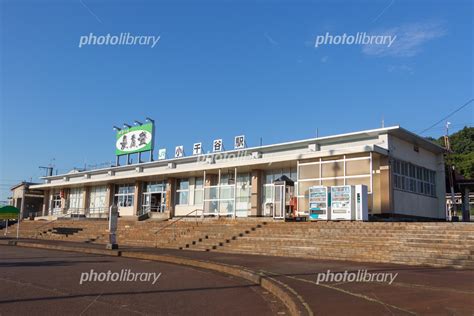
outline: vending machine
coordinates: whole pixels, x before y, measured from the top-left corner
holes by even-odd
[[[357,185],[355,186],[356,198],[356,205],[355,209],[356,213],[355,219],[358,221],[368,221],[368,187],[365,185]]]
[[[331,186],[331,211],[330,216],[331,220],[355,220],[355,187],[350,185],[345,185],[341,186]]]
[[[330,195],[329,188],[325,186],[314,186],[309,188],[309,220],[330,220],[329,208],[331,202],[330,201]]]

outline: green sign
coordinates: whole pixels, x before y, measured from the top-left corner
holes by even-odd
[[[147,151],[153,150],[153,135],[154,137],[153,128],[153,123],[148,123],[141,125],[132,127],[118,131],[116,137],[116,155],[123,155]]]
[[[19,213],[19,209],[15,207],[8,205],[6,206],[0,207],[0,220],[7,220],[14,219],[18,219]]]

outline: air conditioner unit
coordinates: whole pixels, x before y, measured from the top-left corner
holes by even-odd
[[[308,146],[308,150],[311,152],[315,152],[320,150],[320,148],[319,144],[309,144]]]
[[[206,157],[206,162],[209,164],[214,164],[215,162],[214,156],[208,156],[210,157]]]
[[[261,152],[252,152],[252,158],[254,159],[258,159],[262,157],[262,156]]]

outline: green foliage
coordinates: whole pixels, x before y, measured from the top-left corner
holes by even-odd
[[[461,174],[466,178],[470,179],[474,178],[474,127],[464,127],[463,129],[451,135],[450,136],[450,141],[452,153],[449,159],[448,164],[453,164],[456,171]],[[428,138],[435,142],[444,147],[444,139],[445,138],[441,137],[436,140],[432,138]]]

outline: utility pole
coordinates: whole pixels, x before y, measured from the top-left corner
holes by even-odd
[[[450,161],[450,153],[451,151],[449,137],[449,128],[450,122],[446,122],[446,134],[444,137],[446,152],[446,157],[448,169],[448,177],[450,186],[451,202],[451,220],[454,221],[458,221],[457,213],[457,209],[455,201],[454,186],[453,167]]]

